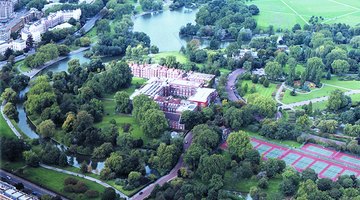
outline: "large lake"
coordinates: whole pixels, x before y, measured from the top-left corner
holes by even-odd
[[[134,31],[145,32],[151,39],[151,44],[158,46],[160,51],[179,51],[182,46],[186,47],[186,40],[180,38],[179,33],[180,28],[188,23],[195,23],[196,14],[198,10],[181,9],[177,11],[172,11],[168,10],[157,13],[143,15],[138,17],[134,19]]]

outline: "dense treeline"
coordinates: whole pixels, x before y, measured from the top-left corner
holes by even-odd
[[[256,21],[251,17],[259,13],[253,13],[250,8],[240,1],[213,0],[201,7],[196,15],[196,25],[188,24],[180,30],[180,35],[185,36],[189,36],[210,37],[214,40],[219,41],[225,39],[237,39],[241,29],[247,29],[254,30],[257,25]]]

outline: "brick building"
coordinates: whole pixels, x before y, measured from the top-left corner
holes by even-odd
[[[216,98],[217,94],[215,89],[205,87],[211,84],[215,76],[210,74],[206,74],[194,72],[186,72],[183,70],[171,68],[155,64],[150,65],[148,64],[142,65],[131,63],[130,66],[134,77],[148,78],[149,80],[146,85],[134,92],[130,97],[131,100],[136,96],[142,94],[149,96],[158,104],[160,108],[165,114],[171,128],[176,129],[185,130],[185,125],[180,123],[181,119],[181,113],[187,110],[194,111],[203,107],[209,106],[212,101]]]

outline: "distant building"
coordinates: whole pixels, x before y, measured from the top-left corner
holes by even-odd
[[[266,74],[264,68],[260,68],[253,70],[252,73],[253,74],[260,76],[265,76]]]
[[[38,200],[38,198],[18,190],[13,186],[5,182],[1,181],[0,182],[0,199],[3,200]]]
[[[19,40],[5,41],[0,42],[0,54],[4,54],[5,52],[8,48],[13,50],[15,51],[19,51],[23,50],[26,46],[26,42],[24,40],[18,39]]]
[[[181,119],[181,113],[187,110],[193,111],[209,105],[216,98],[217,94],[216,90],[211,88],[206,88],[213,80],[215,76],[210,74],[206,74],[194,72],[186,72],[182,70],[169,68],[167,67],[154,64],[152,65],[146,65],[130,64],[131,71],[135,77],[150,78],[146,85],[134,92],[130,97],[131,100],[136,96],[142,94],[149,96],[158,104],[160,108],[165,114],[171,128],[183,130],[186,127],[180,123]]]
[[[232,58],[236,60],[240,60],[241,59],[247,55],[252,58],[258,58],[258,54],[257,52],[252,50],[253,49],[240,49],[240,50],[232,55]]]
[[[14,17],[14,3],[10,0],[0,0],[0,21],[7,21],[11,18]]]
[[[42,34],[49,30],[49,29],[54,27],[65,22],[67,22],[72,18],[76,19],[74,20],[79,20],[81,16],[81,10],[79,9],[75,9],[77,10],[72,10],[58,11],[54,13],[50,13],[49,16],[31,24],[26,25],[22,30],[21,32],[21,36],[23,40],[26,40],[30,34],[31,34],[35,42],[40,42],[41,40],[41,34]]]

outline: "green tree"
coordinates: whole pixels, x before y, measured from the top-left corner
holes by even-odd
[[[148,109],[144,115],[144,120],[142,120],[141,127],[145,134],[149,136],[150,137],[159,137],[162,133],[163,135],[164,131],[168,128],[168,123],[163,112],[159,110],[155,109]]]
[[[196,172],[201,176],[202,181],[209,182],[212,177],[215,174],[219,174],[217,175],[223,176],[225,172],[226,166],[225,158],[221,155],[217,154],[215,154],[208,156],[209,155],[205,155],[201,156],[199,166]]]
[[[218,133],[207,125],[205,124],[195,126],[192,130],[193,136],[193,142],[200,145],[204,148],[208,149],[212,149],[216,147],[218,145],[219,141],[219,137]]]
[[[265,66],[265,72],[268,79],[273,80],[279,80],[283,75],[283,69],[279,63],[278,62],[274,62],[270,61]]]
[[[267,117],[271,117],[275,114],[276,110],[276,103],[273,99],[265,97],[259,94],[255,93],[255,94],[250,95],[247,100],[249,105],[255,106],[257,108],[257,112],[261,115]]]
[[[5,104],[3,111],[6,116],[11,119],[17,120],[18,118],[18,114],[19,114],[15,106],[15,105],[10,102],[9,102]]]
[[[39,165],[40,160],[38,154],[30,150],[31,151],[25,151],[23,152],[23,156],[25,160],[26,164],[32,167],[38,167]]]
[[[116,104],[116,111],[122,113],[130,113],[131,111],[131,105],[129,95],[127,92],[123,91],[120,91],[115,93],[114,97]]]
[[[344,92],[338,89],[335,90],[330,93],[330,94],[327,105],[326,105],[328,110],[333,111],[337,111],[343,108],[344,108],[350,104],[351,104],[351,99],[347,96],[344,93]]]
[[[345,60],[335,60],[331,65],[331,66],[336,74],[342,75],[348,73],[350,68],[350,67],[349,63]]]
[[[200,157],[204,154],[208,153],[209,152],[205,149],[199,144],[193,143],[187,150],[184,155],[184,162],[193,170],[197,169],[199,163]]]
[[[104,192],[103,192],[101,196],[101,200],[115,200],[117,199],[115,190],[113,188],[107,187],[109,188],[106,188]]]
[[[48,138],[53,136],[55,131],[55,125],[53,121],[49,119],[47,120],[46,120],[40,123],[38,127],[37,126],[37,130],[43,137]]]
[[[97,158],[99,159],[107,157],[113,150],[113,145],[110,143],[104,143],[100,146],[95,148],[92,155],[93,158]]]
[[[1,95],[2,100],[6,102],[16,103],[17,99],[17,93],[11,88],[6,88],[2,94]]]
[[[176,163],[178,156],[178,151],[175,145],[174,144],[168,145],[164,144],[166,143],[161,143],[157,149],[157,151],[156,156],[152,157],[151,160],[151,161],[157,169],[163,172],[167,171],[165,170],[170,170],[175,163]]]
[[[125,167],[124,159],[123,158],[119,152],[115,152],[111,153],[110,157],[106,159],[105,164],[106,168],[107,167],[113,172],[117,174],[121,174],[123,172],[123,168]]]
[[[140,179],[142,178],[142,174],[139,172],[135,171],[131,171],[128,176],[128,184],[134,187],[138,187],[140,184]]]
[[[275,58],[276,63],[277,62],[284,68],[288,60],[288,57],[286,53],[285,52],[281,52],[277,54]]]
[[[239,158],[243,158],[246,153],[252,149],[252,145],[251,144],[250,139],[247,133],[243,131],[239,131],[237,132],[233,132],[228,136],[227,141],[229,152],[233,155],[235,155],[239,157]]]
[[[131,83],[132,77],[131,69],[130,68],[126,62],[120,61],[122,62],[112,63],[109,65],[109,69],[102,73],[100,77],[100,82],[104,87],[107,93],[108,92],[112,92],[120,90],[120,89],[129,87]]]

